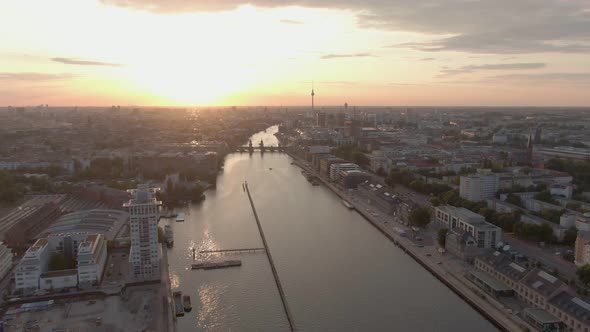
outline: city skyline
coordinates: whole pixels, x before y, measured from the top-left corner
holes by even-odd
[[[529,106],[587,106],[590,102],[587,90],[590,83],[590,61],[587,56],[590,46],[590,6],[583,1],[520,1],[516,2],[430,1],[424,3],[335,0],[318,5],[307,1],[168,1],[163,3],[147,0],[120,1],[116,0],[59,0],[51,2],[11,1],[2,4],[3,19],[0,28],[4,42],[0,49],[0,106],[13,106],[45,104],[71,106],[130,105],[181,106],[281,105],[308,105],[311,82],[315,82],[316,106],[348,104],[352,105]]]

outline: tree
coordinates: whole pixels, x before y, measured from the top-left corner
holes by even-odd
[[[580,281],[586,285],[589,285],[590,283],[590,265],[588,264],[587,264],[577,269],[576,273]]]
[[[447,228],[443,228],[439,230],[437,234],[437,239],[440,246],[440,247],[445,248],[446,242],[446,236],[448,232],[448,230]]]
[[[431,212],[429,208],[425,207],[420,207],[415,209],[414,209],[410,212],[409,219],[410,223],[415,226],[422,227],[426,226],[430,221],[431,216]]]
[[[566,231],[564,234],[563,242],[565,245],[572,246],[574,245],[576,240],[578,231],[574,225],[567,230]]]
[[[165,235],[164,230],[160,227],[158,227],[158,242],[160,243],[164,243],[165,241]]]
[[[534,197],[537,200],[545,202],[552,204],[557,204],[557,203],[553,198],[551,194],[547,189],[536,194]]]
[[[510,203],[514,205],[522,207],[523,206],[522,203],[521,199],[519,196],[511,194],[509,194],[506,198],[506,202]]]
[[[433,197],[430,199],[430,203],[434,206],[435,206],[435,207],[440,205],[441,203],[440,199],[437,197]]]
[[[76,261],[74,258],[70,257],[66,257],[63,253],[59,252],[56,252],[51,255],[48,266],[49,270],[52,271],[70,269],[72,269],[76,267]]]

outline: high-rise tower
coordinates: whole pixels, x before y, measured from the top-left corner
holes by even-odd
[[[130,215],[130,233],[131,247],[129,256],[129,260],[132,266],[135,279],[139,281],[146,280],[155,280],[160,279],[160,259],[161,255],[158,240],[158,230],[159,210],[161,202],[156,199],[155,195],[159,188],[150,188],[146,185],[138,185],[137,189],[127,190],[133,197],[123,206],[127,208]]]

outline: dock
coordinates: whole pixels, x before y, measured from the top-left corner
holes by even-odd
[[[294,321],[290,311],[284,291],[277,271],[267,242],[252,198],[247,182],[245,182],[244,185],[245,190],[248,196],[259,231],[269,262],[277,287],[283,306],[289,325],[291,332],[296,330]]]
[[[249,253],[265,251],[265,248],[241,248],[239,249],[228,249],[208,250],[204,250],[198,252],[201,254],[205,254],[226,253]]]
[[[200,269],[204,270],[217,269],[242,266],[242,264],[241,260],[229,260],[225,261],[207,261],[196,263],[191,265],[192,270]]]

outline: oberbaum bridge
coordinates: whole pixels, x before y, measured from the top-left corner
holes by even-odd
[[[264,146],[264,142],[261,140],[258,145],[259,146],[254,146],[251,139],[249,142],[247,146],[242,146],[238,147],[236,151],[239,152],[247,152],[252,153],[255,151],[260,151],[261,153],[270,152],[287,152],[288,148],[280,145],[280,143],[276,146],[270,146],[266,147]]]

